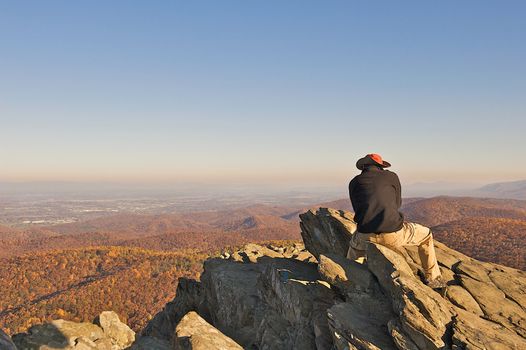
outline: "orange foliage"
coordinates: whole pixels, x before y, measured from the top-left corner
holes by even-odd
[[[452,248],[477,259],[485,261],[492,262],[524,270],[526,269],[526,221],[501,218],[475,217],[455,221],[433,227],[435,238]]]
[[[110,247],[76,249],[22,256],[4,261],[0,268],[0,306],[0,325],[10,334],[25,331],[30,325],[59,318],[63,318],[75,321],[92,321],[94,317],[104,310],[113,310],[136,331],[142,328],[146,322],[170,300],[174,297],[178,277],[198,278],[206,255],[192,251],[170,252],[157,252],[136,248]]]

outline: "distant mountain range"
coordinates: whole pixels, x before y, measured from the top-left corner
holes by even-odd
[[[503,182],[492,183],[482,186],[474,184],[474,185],[444,182],[422,183],[407,184],[403,186],[403,195],[407,197],[417,197],[452,196],[466,196],[475,197],[498,198],[526,200],[526,180]]]
[[[526,199],[526,180],[519,180],[521,181],[506,182],[502,182],[490,184],[482,187],[475,191],[475,195],[496,198],[522,199],[522,200]]]

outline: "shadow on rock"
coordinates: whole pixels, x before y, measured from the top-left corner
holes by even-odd
[[[32,326],[27,333],[21,333],[13,336],[13,341],[19,350],[58,349],[91,349],[106,350],[126,349],[135,341],[135,333],[126,325],[120,321],[118,315],[111,311],[104,311],[96,318],[95,323],[82,322],[82,323],[73,322],[60,319],[43,324]]]

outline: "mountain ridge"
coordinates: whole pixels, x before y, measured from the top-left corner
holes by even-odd
[[[488,184],[477,189],[473,193],[483,196],[501,198],[519,199],[524,200],[526,199],[526,180],[517,180],[519,181],[500,182]]]

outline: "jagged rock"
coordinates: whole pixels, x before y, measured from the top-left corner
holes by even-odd
[[[94,323],[98,325],[102,328],[104,332],[112,341],[112,343],[116,345],[120,348],[124,348],[130,346],[134,342],[135,338],[135,332],[129,327],[125,324],[121,322],[118,316],[115,312],[111,311],[104,311],[96,318]]]
[[[58,319],[45,324],[32,326],[29,330],[27,334],[18,334],[13,337],[14,341],[19,350],[47,349],[52,348],[69,349],[90,348],[87,340],[93,342],[97,340],[105,338],[103,330],[99,327],[91,323],[79,323]],[[96,348],[94,344],[91,348]]]
[[[245,348],[272,349],[330,349],[332,345],[326,314],[326,310],[332,305],[335,295],[328,285],[320,279],[316,264],[292,258],[292,256],[303,257],[312,255],[302,250],[300,244],[280,250],[251,244],[232,254],[233,258],[238,254],[242,261],[219,259],[206,260],[200,282],[180,281],[175,300],[168,304],[162,312],[155,316],[142,334],[149,336],[155,336],[173,342],[173,332],[178,321],[182,318],[181,311],[195,310],[207,321],[223,333]],[[173,327],[171,335],[166,336],[168,327]],[[187,286],[192,284],[193,288],[181,288],[182,283]]]
[[[461,310],[457,316],[453,319],[451,340],[453,349],[488,349],[492,350],[511,349],[517,350],[526,348],[526,343],[524,339],[512,332],[507,331],[504,327],[481,318],[471,313]]]
[[[443,281],[449,286],[455,285],[459,283],[457,281],[455,278],[455,273],[449,269],[439,265],[439,269],[440,269]]]
[[[526,313],[523,308],[511,300],[506,298],[505,293],[491,283],[484,283],[460,274],[460,280],[464,288],[472,295],[479,305],[487,318],[502,325],[507,328],[514,331],[526,338]]]
[[[213,259],[205,262],[204,271],[201,277],[201,287],[204,292],[202,302],[207,304],[208,308],[212,313],[209,317],[212,324],[226,334],[232,337],[242,345],[254,340],[257,332],[255,325],[262,318],[261,304],[256,285],[263,266],[256,264],[247,264],[231,261],[223,262]],[[236,333],[236,338],[232,335]]]
[[[174,339],[174,350],[242,350],[243,348],[230,338],[226,336],[207,322],[196,313],[194,312],[190,312],[182,318],[176,328]]]
[[[306,251],[302,251],[300,252],[292,255],[291,258],[295,258],[294,259],[306,262],[315,263],[317,262],[317,260],[310,252]]]
[[[379,290],[379,285],[374,275],[363,265],[345,258],[333,255],[325,255],[321,254],[319,259],[318,268],[321,278],[343,293],[348,295],[358,292],[377,294]]]
[[[115,313],[109,311],[105,311],[96,318],[100,320],[99,325],[91,323],[84,322],[80,323],[59,319],[44,324],[32,326],[27,333],[17,334],[13,336],[13,340],[19,350],[71,349],[80,350],[94,349],[99,350],[114,350],[125,349],[133,342],[135,334],[131,329],[120,321]],[[104,324],[103,328],[98,326]]]
[[[318,259],[320,254],[331,254],[342,257],[346,257],[351,235],[356,229],[356,225],[353,219],[353,215],[347,212],[326,208],[321,208],[316,211],[310,210],[305,213],[300,215],[301,223],[300,221],[301,233],[306,249],[312,253]]]
[[[319,281],[319,277],[315,265],[302,263],[296,260],[285,260],[269,265],[259,277],[257,286],[265,308],[263,312],[263,323],[271,326],[277,318],[283,325],[279,332],[270,332],[262,326],[258,331],[259,335],[265,334],[260,343],[270,349],[277,349],[273,346],[274,340],[279,338],[283,345],[281,349],[329,349],[331,341],[328,335],[328,326],[326,316],[326,310],[331,306],[334,296],[330,288]],[[315,327],[321,330],[318,335],[314,331]],[[284,338],[280,333],[285,331],[287,334]]]
[[[249,262],[256,263],[259,258],[264,256],[268,257],[279,258],[284,258],[283,254],[266,247],[255,244],[248,243],[250,244],[245,245],[242,249],[237,252],[242,258],[243,262]]]
[[[421,349],[440,349],[447,345],[443,338],[446,331],[446,327],[451,321],[453,314],[450,305],[438,294],[418,280],[403,257],[397,253],[385,247],[375,244],[369,244],[367,251],[369,269],[375,274],[384,290],[388,291],[392,304],[394,313],[400,317],[401,327],[409,337]]]
[[[456,273],[464,275],[486,284],[488,283],[492,283],[488,275],[488,271],[483,265],[479,264],[469,261],[461,261],[459,264],[455,265],[454,270]]]
[[[389,335],[387,324],[390,319],[394,318],[390,304],[385,296],[381,291],[377,280],[373,274],[363,265],[347,259],[332,255],[328,256],[320,255],[318,267],[321,277],[344,296],[345,302],[337,303],[328,310],[329,325],[336,349],[395,349],[394,344]]]
[[[212,322],[219,329],[246,347],[255,345],[261,348],[288,349],[301,342],[305,348],[312,348],[317,339],[312,330],[317,316],[324,313],[332,298],[332,292],[324,285],[318,282],[319,278],[315,265],[292,259],[274,258],[260,258],[259,264],[242,264],[235,262],[224,264],[216,260],[211,260],[205,263],[205,270],[202,276],[203,289],[206,290],[206,299]]]
[[[454,285],[450,285],[446,290],[445,296],[449,300],[455,305],[463,309],[471,312],[479,316],[483,316],[484,314],[482,310],[479,305],[470,293],[465,289],[460,286]]]
[[[522,271],[515,270],[513,271],[506,271],[497,267],[496,269],[490,272],[489,276],[493,283],[504,293],[506,297],[514,301],[518,304],[523,306],[526,305],[526,274]]]
[[[466,256],[459,252],[455,251],[451,249],[445,245],[435,240],[434,245],[438,262],[443,266],[450,270],[451,270],[460,262],[464,260],[469,260],[469,257]]]
[[[148,336],[141,336],[143,337],[138,337],[131,347],[128,349],[133,350],[170,350],[173,348],[167,340]]]
[[[111,340],[107,338],[97,339],[95,342],[90,339],[85,337],[80,337],[75,340],[75,344],[74,349],[77,350],[86,350],[90,349],[97,350],[107,350],[122,349],[111,344]]]
[[[439,293],[422,283],[419,257],[416,248],[402,249],[398,252],[376,244],[368,244],[366,264],[361,264],[345,259],[349,240],[356,227],[351,214],[331,209],[321,209],[300,215],[302,235],[308,253],[301,245],[264,247],[252,244],[230,255],[229,259],[210,259],[205,264],[201,282],[181,280],[176,297],[146,328],[143,335],[173,342],[177,323],[189,310],[196,310],[205,320],[246,349],[344,349],[349,350],[378,349],[430,350],[437,349],[526,349],[525,326],[526,272],[475,260],[440,243],[435,243],[437,257],[443,277],[449,285]]]
[[[111,339],[107,338],[102,338],[94,341],[94,343],[96,347],[96,349],[101,350],[111,350],[122,349],[118,346],[113,344]]]
[[[369,303],[357,302],[351,302],[339,303],[335,305],[328,310],[329,325],[332,333],[335,346],[339,350],[353,349],[374,350],[382,349],[387,350],[395,349],[395,345],[388,332],[387,324],[390,319],[394,317],[390,309],[374,307],[374,301],[371,299]]]
[[[455,305],[423,284],[405,257],[384,247],[369,244],[367,268],[374,273],[392,305],[394,314],[398,316],[387,323],[391,337],[399,349],[430,349],[454,346],[458,349],[463,342],[475,348],[492,348],[486,344],[495,344],[494,339],[500,339],[501,348],[518,349],[526,346],[524,338],[516,335],[511,330],[523,336],[524,322],[523,314],[526,283],[523,272],[493,264],[479,262],[436,242],[437,257],[445,280],[450,282],[445,295],[454,300]],[[322,256],[320,260],[320,273],[335,287],[342,288],[342,269],[327,268],[328,260]],[[310,246],[319,251],[321,247],[328,247],[325,237],[318,242],[311,242]],[[421,263],[414,249],[407,249],[407,254],[416,264]],[[476,296],[477,292],[469,290],[466,286],[470,281],[474,290],[477,283],[482,283],[485,287],[478,287],[479,300]],[[349,347],[365,348],[357,342],[351,343],[357,338],[353,333]],[[357,293],[350,293],[348,302],[359,305],[352,297],[357,298]],[[504,326],[492,323],[479,316],[488,317]],[[318,220],[331,221],[325,217],[327,211],[319,210],[324,216]],[[336,346],[342,338],[340,333],[338,337],[334,337]],[[501,289],[500,293],[494,290],[498,284]],[[310,227],[308,232],[315,232],[316,228]],[[370,318],[366,318],[362,323],[370,322]],[[346,237],[340,231],[339,237]],[[341,213],[333,214],[340,218]],[[492,336],[496,331],[499,337]],[[376,338],[372,335],[368,341]],[[315,222],[311,217],[309,223]],[[487,331],[476,331],[481,328]],[[328,271],[333,273],[332,279]],[[353,311],[359,315],[364,313]],[[322,230],[321,224],[317,229]],[[334,236],[333,231],[329,236]],[[493,300],[493,305],[488,304]],[[466,312],[459,307],[471,312]]]
[[[411,340],[407,334],[405,334],[403,330],[399,320],[396,318],[392,318],[388,323],[388,330],[395,344],[398,349],[411,350],[419,350],[416,344]]]
[[[200,304],[203,302],[203,294],[201,284],[194,280],[184,278],[180,278],[178,282],[175,299],[165,305],[164,309],[160,312],[149,322],[141,333],[142,337],[149,337],[169,341],[172,337],[176,326],[185,314],[193,310],[200,310],[201,308]]]
[[[16,346],[15,345],[9,336],[1,329],[0,330],[0,349],[3,350],[16,350]]]

